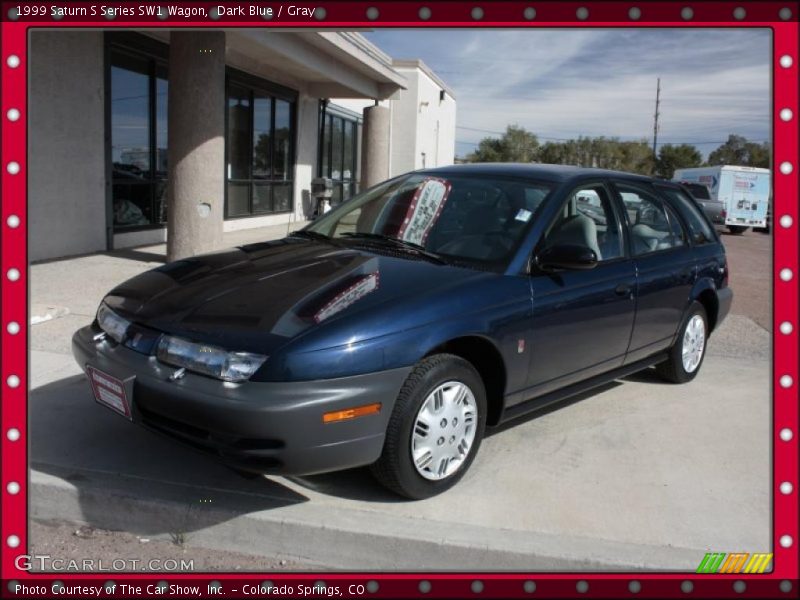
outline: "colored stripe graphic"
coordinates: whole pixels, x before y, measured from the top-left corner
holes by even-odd
[[[725,557],[725,553],[707,553],[696,570],[697,573],[716,573]]]
[[[730,553],[719,571],[722,573],[739,573],[745,562],[750,555],[747,553]]]
[[[770,564],[773,557],[773,553],[756,553],[752,554],[748,553],[707,553],[702,560],[696,570],[697,573],[711,574],[716,573],[747,573],[751,574],[764,573]]]
[[[745,573],[764,573],[772,560],[773,553],[757,553],[752,555],[744,570]]]

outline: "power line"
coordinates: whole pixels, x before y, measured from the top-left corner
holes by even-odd
[[[538,139],[557,141],[571,141],[576,140],[580,137],[615,139],[622,141],[637,141],[646,139],[645,136],[637,137],[639,136],[601,135],[581,135],[569,138],[544,136],[535,134]],[[695,145],[718,144],[725,144],[729,140],[691,141],[663,140],[657,143],[658,146],[667,145],[678,145],[682,144]],[[457,129],[487,133],[504,136],[505,131],[498,131],[475,128],[464,126],[456,126]],[[772,139],[748,139],[747,142],[760,143],[771,143]],[[457,143],[469,143],[478,144],[480,140],[475,142],[461,141],[457,141]],[[636,139],[623,140],[626,137]]]

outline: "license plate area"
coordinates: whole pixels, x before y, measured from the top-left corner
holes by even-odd
[[[96,401],[132,421],[131,402],[134,376],[122,380],[87,364],[86,371]]]

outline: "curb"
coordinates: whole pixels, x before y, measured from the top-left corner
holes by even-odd
[[[446,571],[621,571],[663,569],[665,564],[692,572],[705,550],[649,546],[600,540],[505,530],[405,518],[396,518],[355,508],[343,510],[313,504],[299,494],[290,493],[281,498],[134,478],[112,473],[69,469],[47,465],[48,474],[32,469],[30,484],[30,515],[33,519],[68,522],[110,530],[121,530],[153,539],[168,539],[177,532],[184,534],[187,545],[275,557],[299,558],[337,570]],[[62,468],[66,477],[51,475]],[[205,503],[200,495],[210,496]]]

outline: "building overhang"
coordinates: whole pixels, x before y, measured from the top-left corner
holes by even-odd
[[[406,89],[406,78],[392,66],[392,59],[357,32],[323,31],[311,31],[304,29],[254,29],[226,29],[226,61],[233,66],[279,82],[294,83],[309,95],[321,98],[356,98],[382,100],[392,98],[399,90]],[[169,30],[148,30],[147,34],[169,42]]]
[[[400,71],[408,69],[414,70],[415,69],[423,73],[444,91],[453,99],[455,99],[455,95],[452,89],[425,63],[420,59],[393,59],[391,62],[392,66]]]

